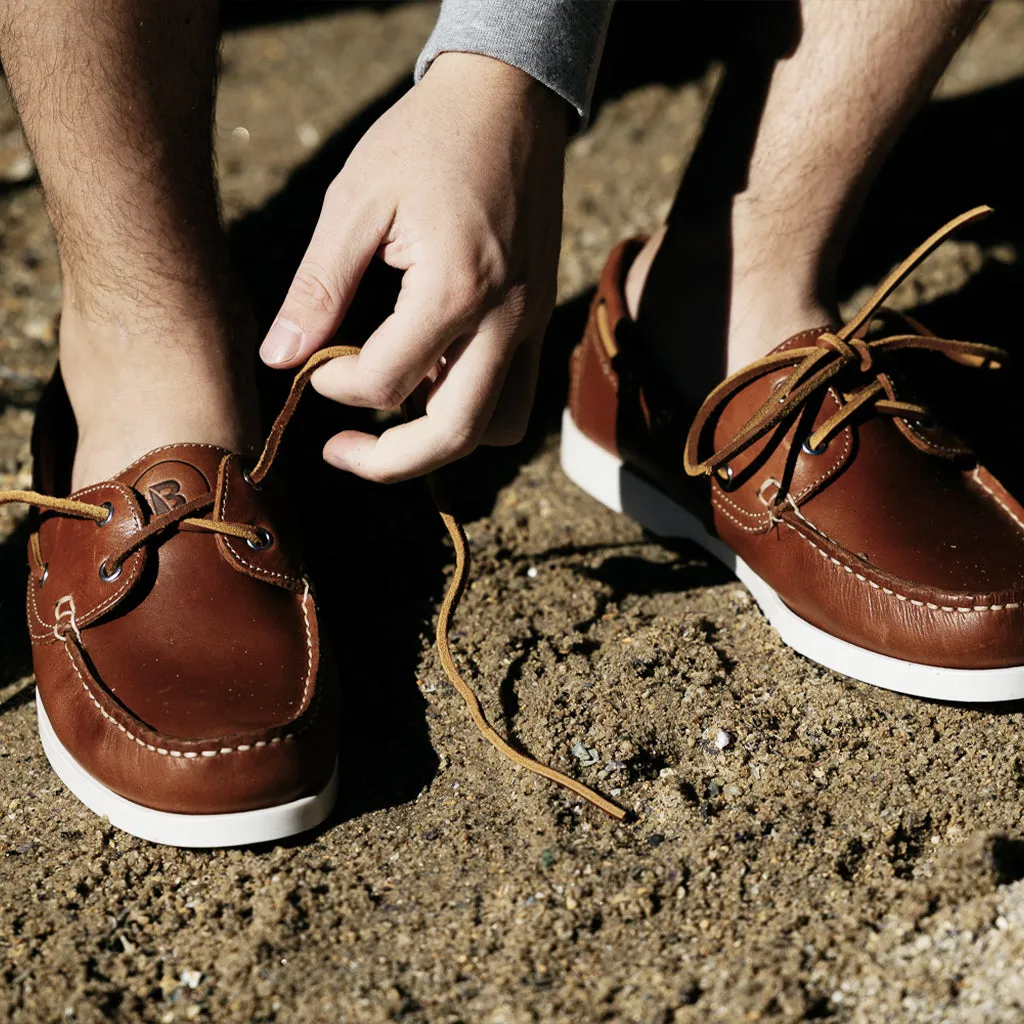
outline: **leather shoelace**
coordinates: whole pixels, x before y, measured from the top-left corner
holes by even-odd
[[[919,334],[896,334],[865,341],[856,335],[870,322],[892,291],[956,229],[993,212],[983,205],[954,218],[927,239],[890,273],[850,321],[835,332],[823,332],[818,339],[820,344],[773,353],[736,372],[712,390],[699,409],[687,435],[683,458],[685,471],[691,476],[721,474],[732,460],[796,412],[843,370],[859,363],[859,372],[874,378],[855,391],[840,396],[840,408],[816,428],[803,443],[811,452],[821,451],[828,442],[860,410],[871,406],[874,412],[921,425],[929,425],[931,418],[925,405],[897,400],[889,377],[875,367],[875,356],[901,349],[936,351],[965,366],[998,368],[1007,358],[1005,351],[997,347]],[[708,424],[736,392],[753,381],[789,365],[794,370],[776,386],[772,394],[729,440],[703,459],[699,453]],[[903,435],[921,450],[936,453],[936,449],[914,431],[903,428]],[[950,456],[966,453],[967,449],[946,448]]]
[[[428,483],[438,511],[452,541],[455,553],[455,568],[440,609],[436,630],[436,644],[440,661],[446,676],[463,699],[479,733],[509,760],[575,793],[614,819],[622,821],[626,816],[625,810],[575,779],[527,756],[508,743],[491,725],[472,687],[463,679],[452,654],[449,637],[452,619],[467,582],[470,563],[468,545],[462,526],[452,513],[436,476],[429,476]],[[214,504],[214,494],[206,493],[155,519],[131,535],[104,560],[103,569],[108,575],[115,575],[126,558],[148,541],[176,526],[241,538],[258,545],[265,539],[260,528],[252,524],[195,517]],[[359,355],[358,347],[337,345],[323,349],[313,355],[295,376],[283,408],[275,420],[259,458],[246,476],[251,485],[258,488],[268,473],[278,453],[283,434],[314,371],[330,359]],[[59,514],[106,523],[113,514],[112,508],[67,498],[57,498],[26,490],[0,491],[0,504],[22,503]]]

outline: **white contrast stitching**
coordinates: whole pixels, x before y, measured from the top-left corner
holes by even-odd
[[[930,602],[923,603],[885,587],[881,587],[876,583],[868,579],[828,553],[791,523],[784,520],[785,525],[818,552],[820,556],[840,567],[856,578],[871,585],[875,589],[880,589],[882,593],[904,602],[908,602],[934,610],[959,613],[974,612],[993,612],[1007,610],[1018,610],[1023,602],[1018,601],[1001,604],[962,606],[954,606],[936,605]]]
[[[222,747],[217,750],[183,751],[155,746],[139,738],[105,710],[99,703],[86,682],[69,647],[67,633],[58,636],[63,643],[71,665],[91,702],[104,718],[116,726],[119,731],[139,746],[163,756],[182,757],[193,759],[199,756],[210,757],[233,753],[241,753],[271,745],[279,744],[283,741],[293,739],[307,729],[312,724],[314,708],[310,708],[310,718],[300,728],[286,734],[275,736],[268,740],[260,740],[250,744],[240,744],[234,747]],[[310,595],[310,583],[306,578],[302,604],[307,642],[307,672],[300,707],[304,704],[312,678],[313,657],[311,632],[307,608],[307,601]]]
[[[162,446],[152,450],[130,464],[121,471],[122,474],[126,473],[150,459],[153,455],[173,449],[188,448],[193,448],[213,450],[228,454],[228,450],[220,446],[207,443],[175,443]]]
[[[76,608],[73,596],[69,594],[60,598],[55,605],[55,620],[52,632],[54,637],[58,640],[64,641],[68,629],[75,635],[79,643],[82,643],[81,633],[76,618]],[[68,620],[64,623],[62,628],[62,620]]]
[[[1012,511],[981,478],[980,473],[980,469],[976,468],[971,475],[982,488],[1010,517],[1023,531],[1024,529],[1024,521],[1017,517]]]
[[[299,582],[299,577],[291,574],[270,570],[248,561],[236,549],[231,538],[222,535],[217,539],[222,539],[225,548],[238,562],[261,576],[275,577],[284,581],[288,581],[294,584]],[[223,477],[223,491],[217,512],[218,518],[223,518],[228,501],[228,494],[230,482],[230,475],[228,471],[228,463],[236,456],[232,454],[225,458]]]

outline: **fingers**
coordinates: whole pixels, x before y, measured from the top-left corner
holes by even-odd
[[[381,482],[393,482],[421,475],[468,454],[480,443],[498,402],[514,349],[514,338],[508,335],[508,324],[493,316],[485,319],[479,331],[461,340],[449,349],[445,371],[428,398],[425,415],[387,430],[379,437],[352,431],[342,433],[329,440],[324,450],[324,458],[330,464],[370,480]],[[329,397],[335,397],[314,376],[314,386]]]
[[[389,227],[392,212],[350,202],[338,178],[328,190],[316,228],[280,310],[260,349],[260,357],[270,366],[284,368],[296,366],[329,341],[336,331],[351,301],[360,280]]]
[[[531,339],[516,349],[508,369],[495,410],[481,438],[481,444],[493,446],[512,446],[522,441],[528,426],[538,377],[541,349],[540,339]]]
[[[519,313],[518,303],[507,298],[500,309],[487,312],[490,290],[489,278],[481,272],[456,270],[439,255],[434,260],[412,265],[405,273],[395,310],[363,344],[358,359],[333,361],[318,369],[311,380],[315,389],[343,404],[380,409],[394,408],[402,404],[431,372],[440,358],[458,338],[472,332],[480,325],[482,336],[493,338],[498,344],[514,335]],[[483,330],[483,320],[490,320],[490,328]]]

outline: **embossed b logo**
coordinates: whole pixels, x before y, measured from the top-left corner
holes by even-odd
[[[166,480],[149,486],[149,501],[155,513],[159,515],[164,514],[175,508],[185,504],[187,499],[181,492],[180,482],[173,480]]]

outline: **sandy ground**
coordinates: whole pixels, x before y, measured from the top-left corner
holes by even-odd
[[[624,234],[651,229],[663,215],[697,134],[729,32],[728,18],[703,11],[707,27],[683,48],[656,24],[660,12],[634,4],[616,20],[594,120],[570,151],[561,290],[535,422],[520,449],[479,455],[449,476],[472,539],[475,577],[456,622],[456,644],[494,720],[532,754],[611,792],[635,813],[634,823],[616,826],[551,786],[509,766],[478,738],[429,647],[451,553],[420,484],[384,490],[323,475],[307,528],[330,631],[344,653],[349,697],[342,804],[315,837],[266,848],[197,853],[158,848],[115,831],[77,804],[51,773],[36,736],[28,644],[21,617],[24,533],[17,510],[0,512],[0,1014],[20,1024],[47,1021],[639,1022],[776,1020],[1010,1022],[1024,1015],[1024,761],[1017,751],[1020,708],[961,708],[901,698],[824,671],[782,646],[742,586],[691,549],[659,543],[579,493],[558,471],[555,436],[565,380],[564,362],[607,247]],[[326,184],[359,134],[401,87],[434,16],[429,4],[340,10],[274,24],[238,15],[226,35],[217,142],[230,235],[264,316],[282,293]],[[901,302],[975,340],[1015,342],[1022,216],[1015,134],[1024,97],[1024,5],[998,2],[885,172],[854,242],[845,278],[853,296],[952,212],[990,200],[1002,214],[948,247],[900,293]],[[33,169],[9,106],[0,107],[0,488],[27,483],[32,406],[55,359],[58,268]],[[318,406],[307,417],[311,438],[332,414]],[[1015,438],[992,457],[1014,467]]]

